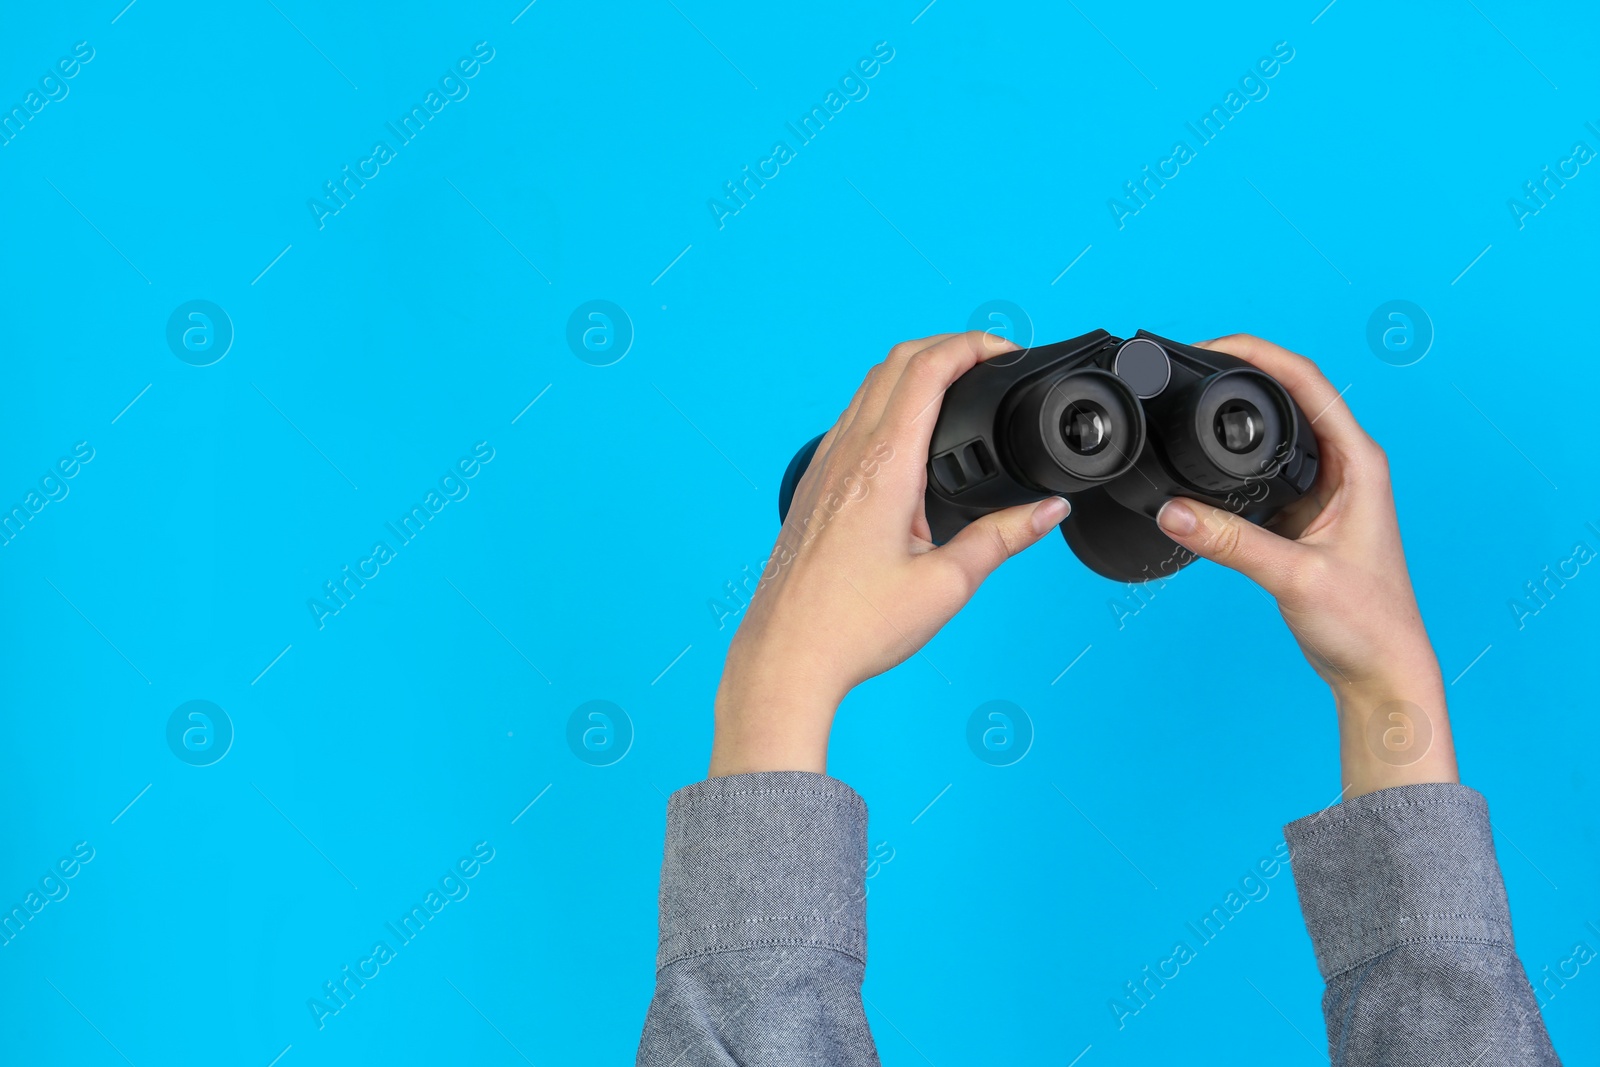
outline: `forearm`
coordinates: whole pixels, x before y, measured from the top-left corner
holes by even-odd
[[[1332,807],[1285,828],[1295,882],[1326,988],[1324,1004],[1330,1056],[1336,1067],[1405,1067],[1452,1063],[1487,1067],[1559,1065],[1513,943],[1509,908],[1494,851],[1486,804],[1481,795],[1457,784],[1431,783],[1384,789]]]
[[[865,804],[847,785],[822,775],[791,772],[714,777],[679,791],[670,799],[661,891],[657,985],[642,1034],[637,1063],[651,1067],[712,1063],[764,1065],[814,1064],[868,1067],[878,1062],[860,998],[865,958]]]

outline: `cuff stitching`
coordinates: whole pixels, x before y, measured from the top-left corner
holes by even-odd
[[[1322,826],[1295,831],[1292,836],[1302,841],[1336,829],[1340,829],[1347,823],[1383,812],[1434,807],[1459,807],[1466,806],[1478,811],[1483,810],[1481,804],[1463,799],[1439,799],[1408,801],[1366,808],[1355,812],[1339,815],[1338,821]],[[1317,818],[1314,814],[1305,818]]]
[[[1510,924],[1508,919],[1488,914],[1467,912],[1469,913],[1417,913],[1401,917],[1400,921],[1373,925],[1363,927],[1361,932],[1367,936],[1381,931],[1400,927],[1408,919],[1414,920],[1431,919],[1453,919],[1476,920],[1506,928],[1509,934]],[[1319,927],[1343,929],[1349,925],[1345,922],[1336,920],[1318,923]],[[1435,939],[1431,937],[1407,939],[1413,941],[1425,941]],[[1505,943],[1511,943],[1508,935]],[[1455,940],[1447,936],[1444,940]]]
[[[674,802],[682,804],[711,799],[720,799],[747,796],[812,796],[859,802],[859,797],[842,791],[804,790],[800,789],[752,789],[748,790],[710,791],[690,793],[686,790],[674,795]]]
[[[687,959],[759,948],[787,945],[797,945],[839,952],[865,966],[865,958],[850,945],[828,941],[795,937],[785,938],[754,939],[710,945],[704,948],[680,951],[656,964],[658,971],[673,963]]]
[[[686,936],[692,932],[731,929],[754,924],[773,922],[799,922],[832,925],[854,930],[859,928],[857,923],[820,916],[766,916],[749,918],[728,922],[711,923],[682,928],[666,934],[665,938]]]
[[[1510,946],[1508,941],[1482,939],[1468,936],[1432,936],[1400,939],[1380,949],[1375,950],[1325,975],[1325,983],[1330,983],[1336,978],[1356,968],[1397,951],[1403,947],[1425,944],[1468,944],[1504,948]]]

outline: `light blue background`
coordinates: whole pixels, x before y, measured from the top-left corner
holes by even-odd
[[[1581,541],[1600,550],[1592,410],[1599,169],[1587,165],[1521,230],[1506,202],[1580,140],[1600,150],[1594,13],[1574,3],[1230,4],[820,3],[777,11],[714,0],[363,5],[336,11],[298,0],[212,5],[97,0],[0,14],[0,102],[10,109],[81,39],[96,56],[0,154],[4,306],[0,497],[9,510],[79,440],[96,456],[0,555],[6,603],[0,899],[12,906],[79,840],[96,856],[0,955],[8,1063],[627,1063],[650,996],[665,795],[705,773],[712,697],[729,635],[708,605],[771,547],[778,477],[794,448],[830,423],[870,364],[898,340],[961,327],[985,300],[1025,307],[1041,340],[1141,328],[1189,340],[1245,329],[1315,356],[1390,457],[1413,573],[1450,689],[1464,778],[1490,796],[1521,955],[1535,979],[1583,942],[1600,949],[1593,699],[1596,578],[1587,567],[1520,629],[1509,602]],[[837,724],[831,769],[871,804],[871,841],[893,852],[870,881],[869,1014],[886,1064],[1318,1061],[1321,986],[1286,873],[1121,1031],[1107,1004],[1276,847],[1282,823],[1330,803],[1339,791],[1331,705],[1261,593],[1209,563],[1182,573],[1119,630],[1111,602],[1126,590],[1089,574],[1054,537],[1007,566],[918,658],[851,695]],[[320,231],[305,204],[481,40],[496,50],[469,88]],[[419,938],[319,1031],[306,1005],[480,840],[496,855]],[[321,631],[305,605],[482,440],[494,462]],[[722,230],[706,205],[882,40],[894,60]],[[1283,40],[1295,58],[1120,231],[1106,204]],[[1568,1063],[1599,1056],[1600,970],[1589,966],[1557,992],[1544,1017]],[[994,769],[965,747],[966,716],[994,698],[1025,707],[1038,734],[1025,760]],[[196,369],[166,348],[167,316],[191,298],[225,307],[237,333],[226,359]],[[626,708],[637,737],[615,766],[586,766],[566,747],[566,717],[593,698]],[[637,336],[626,359],[597,369],[568,350],[567,316],[591,298],[625,307]],[[225,759],[196,769],[166,747],[167,716],[192,698],[220,704],[237,732]],[[1392,298],[1424,307],[1437,334],[1426,359],[1397,369],[1367,347],[1367,317]]]

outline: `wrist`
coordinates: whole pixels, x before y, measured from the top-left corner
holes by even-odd
[[[1412,784],[1459,781],[1444,686],[1436,662],[1431,655],[1408,666],[1394,666],[1380,673],[1334,685],[1339,724],[1342,774],[1346,799],[1381,789]]]
[[[717,694],[715,710],[715,732],[709,777],[775,771],[805,771],[825,774],[828,743],[833,717],[840,700],[822,688],[801,678],[770,675],[754,678],[727,672]]]

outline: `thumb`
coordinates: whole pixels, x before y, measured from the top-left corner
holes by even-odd
[[[1063,497],[1051,497],[1039,502],[1012,507],[983,516],[962,529],[952,540],[930,555],[963,575],[969,595],[1003,562],[1035,543],[1064,520],[1070,511],[1070,504]]]
[[[1200,556],[1242,573],[1276,597],[1294,569],[1304,549],[1297,543],[1265,529],[1229,511],[1184,498],[1173,498],[1164,505],[1157,516],[1157,523],[1167,537]]]

